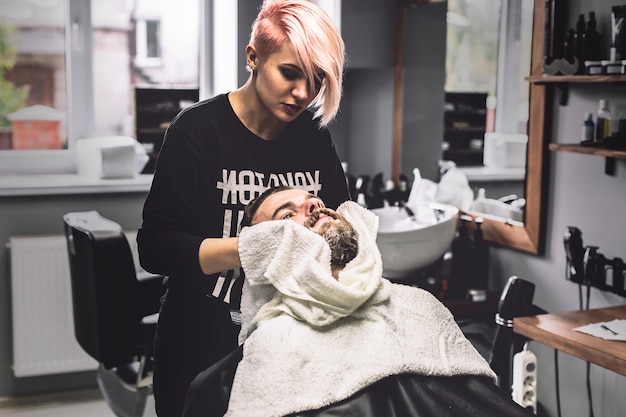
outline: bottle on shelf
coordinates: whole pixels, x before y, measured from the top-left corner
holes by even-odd
[[[576,73],[580,74],[584,73],[585,50],[584,48],[586,40],[586,34],[585,27],[586,27],[584,14],[580,14],[576,26],[576,30],[574,36],[574,54],[577,59],[578,63],[578,68]]]
[[[601,46],[600,35],[597,29],[597,25],[596,21],[595,12],[591,11],[589,14],[589,19],[587,23],[586,31],[585,36],[583,50],[584,59],[588,61],[597,61],[602,59],[601,50]]]
[[[599,99],[599,107],[597,111],[596,130],[596,138],[595,138],[597,142],[604,142],[604,138],[611,136],[611,130],[612,120],[611,113],[608,106],[608,100],[604,99]]]
[[[595,124],[593,120],[593,113],[589,112],[585,114],[585,118],[583,122],[582,130],[581,135],[581,142],[589,143],[593,141],[594,139],[595,128]]]
[[[567,33],[564,44],[564,58],[570,63],[574,63],[577,56],[577,45],[578,47],[576,31],[574,29],[570,28]]]
[[[473,239],[474,255],[473,277],[471,284],[471,288],[475,290],[485,291],[488,289],[489,277],[489,247],[484,238],[482,227],[484,221],[482,217],[474,218],[475,227]]]

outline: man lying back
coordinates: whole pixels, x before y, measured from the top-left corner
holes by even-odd
[[[283,187],[267,191],[247,206],[239,239],[239,252],[246,278],[242,299],[242,327],[239,343],[244,345],[243,357],[237,368],[230,398],[227,416],[280,416],[320,409],[345,400],[384,379],[398,375],[422,375],[445,377],[474,375],[486,380],[495,394],[480,397],[497,397],[500,404],[511,402],[509,415],[528,415],[492,383],[495,375],[485,360],[463,335],[449,310],[427,291],[391,282],[382,277],[382,260],[376,244],[378,218],[368,210],[351,201],[345,202],[335,211],[326,208],[320,199],[299,189]],[[488,415],[484,409],[476,410],[464,403],[461,407],[484,416],[500,414],[502,409]],[[442,409],[451,410],[451,404],[441,404]]]

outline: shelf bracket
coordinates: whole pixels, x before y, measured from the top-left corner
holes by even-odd
[[[558,99],[559,105],[564,106],[568,105],[568,101],[569,89],[567,84],[561,84],[557,86],[558,94]]]
[[[605,157],[605,167],[604,171],[606,175],[613,176],[617,175],[616,174],[616,159],[612,157]]]

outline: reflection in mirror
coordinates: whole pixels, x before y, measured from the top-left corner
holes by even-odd
[[[444,124],[443,159],[453,161],[466,172],[476,198],[471,210],[521,222],[525,205],[524,184],[529,106],[528,96],[529,88],[525,78],[529,75],[533,8],[532,0],[518,0],[503,2],[496,0],[449,0],[447,15],[446,70]]]
[[[497,18],[499,22],[497,51],[492,48],[492,54],[497,53],[497,58],[491,57],[491,61],[496,62],[497,74],[495,84],[480,87],[480,92],[489,96],[496,96],[495,107],[487,109],[487,99],[484,104],[485,120],[483,136],[475,138],[474,145],[484,151],[484,133],[510,134],[527,134],[525,165],[520,168],[518,198],[524,198],[523,222],[517,221],[503,217],[474,212],[468,214],[485,218],[483,229],[485,238],[500,245],[539,255],[543,250],[543,224],[546,189],[542,182],[547,166],[545,106],[546,96],[546,86],[537,83],[529,84],[525,79],[526,75],[540,76],[543,51],[544,5],[542,0],[511,0],[506,2],[495,1],[498,10],[502,6]],[[405,55],[410,50],[404,39],[405,30],[402,26],[407,16],[412,15],[411,7],[429,7],[435,4],[412,1],[405,2],[398,23],[398,50],[396,62],[396,93],[394,117],[394,156],[403,154],[407,145],[401,141],[405,134],[402,122],[403,108],[407,106],[406,97],[413,93],[405,86],[416,87],[405,82]],[[476,52],[468,46],[459,46],[458,55],[468,57],[462,65],[468,66]],[[466,23],[460,16],[448,14],[448,27]],[[404,159],[395,157],[393,167],[394,179],[403,168]],[[466,172],[489,171],[490,167],[482,165],[461,168]],[[511,193],[507,190],[494,190],[495,196],[508,198]],[[456,3],[465,5],[468,11],[469,7],[482,2],[465,1]],[[483,67],[477,74],[488,77],[489,71]],[[459,85],[446,82],[450,93]],[[479,87],[463,87],[466,93]],[[491,188],[486,186],[486,196],[490,197]],[[525,40],[524,34],[531,34],[530,38]],[[500,174],[508,170],[500,168]],[[490,104],[494,104],[494,100],[490,98]],[[449,5],[456,0],[449,0]]]

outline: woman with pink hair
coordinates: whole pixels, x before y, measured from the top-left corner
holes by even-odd
[[[177,115],[167,130],[157,163],[152,186],[143,208],[143,223],[137,237],[141,264],[148,271],[167,276],[155,343],[154,392],[158,417],[180,416],[189,384],[197,374],[236,348],[240,322],[239,303],[242,281],[237,236],[245,205],[267,189],[281,185],[296,187],[322,198],[331,209],[350,199],[344,172],[327,126],[337,114],[341,97],[344,60],[344,44],[339,32],[328,15],[318,5],[306,0],[265,0],[253,25],[249,43],[245,50],[249,78],[239,89],[194,104]]]

